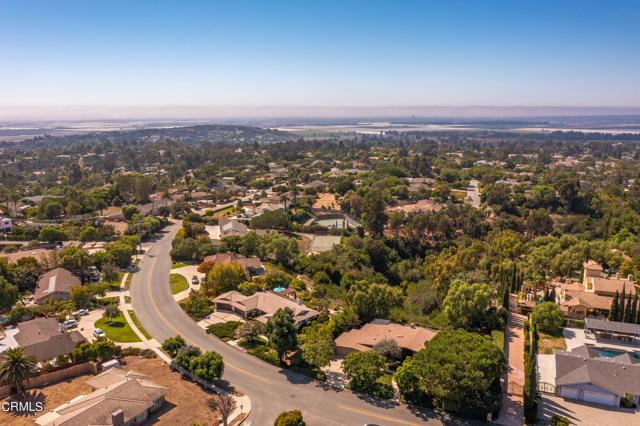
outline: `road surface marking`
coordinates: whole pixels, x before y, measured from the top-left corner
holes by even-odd
[[[154,308],[159,315],[166,324],[171,328],[179,335],[181,335],[179,331],[169,322],[167,320],[158,308],[153,297],[151,284],[152,280],[153,272],[157,261],[157,257],[155,257],[151,269],[150,276],[148,284],[149,294]],[[251,373],[242,369],[231,364],[226,361],[223,361],[225,365],[237,370],[252,377],[256,379],[264,382],[268,384],[272,384],[272,382]],[[186,336],[182,336],[187,342],[195,346],[198,346]]]
[[[371,413],[372,412],[363,411],[356,409],[340,405],[336,405],[340,408],[361,414],[381,419],[400,424],[411,426],[420,426],[417,424],[413,423],[395,419],[388,417],[375,414]]]

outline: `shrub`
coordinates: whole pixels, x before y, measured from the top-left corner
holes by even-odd
[[[551,425],[554,426],[568,426],[570,425],[570,421],[566,418],[562,416],[558,415],[554,415],[551,420]]]
[[[176,363],[183,368],[190,370],[191,364],[191,360],[201,355],[201,350],[195,346],[190,345],[184,347],[179,350],[175,358]]]
[[[224,369],[223,359],[221,355],[213,351],[209,351],[190,360],[190,371],[196,376],[208,382],[212,382],[213,380],[222,376]]]
[[[306,426],[306,424],[303,420],[302,414],[300,410],[292,410],[294,411],[283,412],[278,416],[274,422],[274,426]]]
[[[179,350],[186,346],[186,342],[184,340],[180,335],[175,337],[171,337],[167,339],[162,343],[162,347],[172,358],[176,357]]]

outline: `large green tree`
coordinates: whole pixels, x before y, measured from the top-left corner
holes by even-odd
[[[384,375],[386,367],[385,358],[374,351],[366,351],[364,352],[354,352],[347,355],[342,364],[343,370],[347,379],[349,380],[349,387],[354,390],[365,392],[373,392],[377,385],[377,379]]]
[[[375,318],[387,318],[392,307],[401,306],[403,301],[402,289],[384,284],[373,284],[359,283],[351,287],[348,294],[348,299],[350,304],[354,311],[363,322],[367,322]]]
[[[531,320],[536,327],[538,331],[540,331],[553,334],[558,332],[564,322],[564,316],[560,308],[553,302],[544,302],[535,307],[531,315]]]
[[[302,343],[300,346],[302,353],[302,358],[311,365],[319,368],[329,364],[333,360],[335,359],[335,352],[334,348],[333,337],[328,329],[323,328],[319,329],[309,327],[301,337]]]
[[[241,265],[235,261],[229,264],[215,264],[208,273],[206,282],[203,284],[203,288],[207,295],[214,297],[231,290],[236,290],[238,285],[247,279],[245,271]]]
[[[442,314],[449,325],[459,328],[471,328],[479,326],[482,322],[494,294],[493,290],[487,284],[481,283],[476,283],[470,284],[461,280],[455,280],[451,284],[442,306]]]
[[[441,332],[425,344],[425,348],[406,360],[398,370],[395,377],[401,393],[407,401],[416,404],[427,405],[431,402],[438,407],[485,418],[487,413],[496,411],[500,407],[501,394],[500,379],[506,368],[506,361],[500,348],[482,336],[462,330],[453,330]]]
[[[293,315],[293,311],[287,307],[278,309],[268,321],[265,328],[265,333],[269,338],[269,343],[274,346],[280,360],[282,360],[287,351],[294,349],[297,345],[297,331]]]

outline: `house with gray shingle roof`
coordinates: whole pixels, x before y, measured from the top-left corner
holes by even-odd
[[[584,345],[569,351],[555,351],[555,382],[557,395],[564,398],[617,407],[626,396],[630,395],[634,404],[638,404],[640,397],[640,364],[635,355],[628,353],[622,353],[614,357],[601,356],[598,351],[590,347]]]

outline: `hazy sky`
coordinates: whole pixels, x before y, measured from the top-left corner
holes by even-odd
[[[415,105],[640,106],[640,1],[448,1],[260,1],[84,1],[0,1],[0,105],[217,105],[398,106]]]

